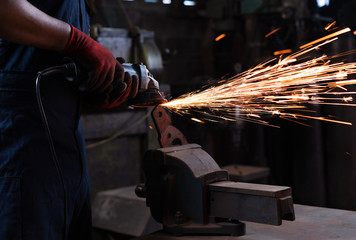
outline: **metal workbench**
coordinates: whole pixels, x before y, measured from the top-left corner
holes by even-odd
[[[285,220],[281,226],[276,226],[246,222],[246,235],[240,237],[220,236],[175,236],[162,232],[157,232],[143,237],[135,238],[135,240],[329,240],[333,239],[352,240],[356,240],[356,212],[350,211],[298,205],[294,205],[295,210],[296,220],[292,222]]]

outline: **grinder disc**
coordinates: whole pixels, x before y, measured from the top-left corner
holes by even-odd
[[[128,105],[135,107],[151,107],[159,105],[163,103],[166,103],[167,101],[158,90],[154,89],[150,89],[144,92],[140,93],[139,92],[135,98],[128,101]]]

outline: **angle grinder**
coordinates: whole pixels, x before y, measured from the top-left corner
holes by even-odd
[[[152,75],[144,64],[121,63],[122,66],[125,72],[127,72],[132,76],[136,76],[139,82],[138,91],[136,97],[127,101],[129,106],[138,107],[145,107],[156,106],[163,103],[168,102],[159,90],[159,83]],[[49,68],[42,71],[43,76],[47,76],[53,74],[58,74],[60,73],[64,75],[68,81],[73,82],[77,84],[80,91],[85,92],[86,85],[89,73],[79,64],[73,61],[72,59],[67,58],[62,62],[66,63],[62,65]]]

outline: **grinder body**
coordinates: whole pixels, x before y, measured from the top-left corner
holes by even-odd
[[[125,72],[127,72],[132,76],[136,75],[139,81],[138,92],[139,93],[141,93],[149,89],[155,89],[159,90],[159,85],[158,81],[153,78],[153,76],[148,70],[144,64],[143,64],[142,64],[122,63],[124,64],[121,64]]]
[[[146,107],[155,106],[168,101],[164,98],[159,90],[159,84],[157,80],[155,80],[144,64],[123,63],[122,66],[125,72],[127,72],[132,76],[136,76],[139,81],[138,92],[135,98],[129,100],[127,104],[136,107]]]

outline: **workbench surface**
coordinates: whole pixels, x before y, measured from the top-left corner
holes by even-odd
[[[356,212],[342,210],[314,207],[294,204],[296,219],[295,221],[283,221],[282,226],[274,226],[249,222],[246,222],[246,235],[238,237],[222,236],[190,236],[176,237],[162,232],[158,232],[135,239],[136,240],[285,240],[329,240],[333,239],[352,240],[356,240]]]

